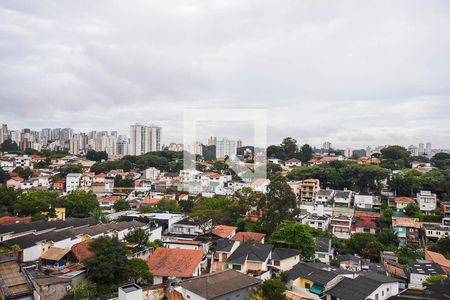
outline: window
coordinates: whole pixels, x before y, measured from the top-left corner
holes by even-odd
[[[275,266],[280,266],[280,261],[278,260],[273,260],[274,267]]]
[[[237,270],[239,270],[240,271],[241,269],[241,265],[232,265],[232,269]]]
[[[384,291],[382,291],[382,296],[384,296]]]
[[[387,289],[387,292],[391,291],[390,290],[389,286]]]
[[[311,287],[310,283],[305,282],[305,288],[308,289]]]

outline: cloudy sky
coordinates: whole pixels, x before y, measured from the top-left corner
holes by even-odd
[[[127,134],[130,123],[138,122],[163,126],[163,143],[182,140],[182,118],[184,108],[267,108],[270,143],[278,143],[284,136],[292,136],[300,142],[319,145],[326,139],[341,147],[359,147],[382,144],[432,142],[434,147],[450,148],[450,1],[262,1],[225,0],[189,1],[41,1],[1,0],[0,5],[0,122],[9,124],[10,128],[72,127],[77,130],[116,130]]]

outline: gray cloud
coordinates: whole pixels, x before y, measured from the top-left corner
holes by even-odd
[[[318,145],[327,139],[342,147],[349,147],[394,143],[406,144],[430,141],[438,147],[449,147],[450,127],[450,73],[450,4],[446,1],[221,1],[10,1],[0,2],[0,121],[17,128],[28,127],[70,126],[80,130],[93,129],[117,129],[126,134],[129,123],[140,122],[161,124],[164,128],[164,142],[181,141],[181,120],[184,107],[234,107],[267,108],[269,113],[269,142],[278,142],[282,137],[290,135],[301,141]]]

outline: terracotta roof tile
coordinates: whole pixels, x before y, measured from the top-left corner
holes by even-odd
[[[71,250],[73,254],[78,260],[80,262],[93,256],[94,254],[94,252],[89,249],[89,245],[91,241],[92,240],[88,240],[88,241],[81,242],[76,244],[72,246]]]
[[[157,248],[151,257],[147,260],[147,264],[150,270],[154,275],[167,277],[171,276],[178,277],[192,277],[196,269],[203,259],[205,252],[202,250],[180,249]]]
[[[238,232],[233,238],[233,239],[238,241],[243,242],[251,241],[260,242],[265,238],[266,234],[262,233],[250,232]]]
[[[222,238],[228,238],[237,228],[238,227],[223,225],[217,225],[210,231],[214,234]]]

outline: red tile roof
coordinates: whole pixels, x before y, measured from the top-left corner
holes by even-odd
[[[228,238],[237,228],[238,227],[223,225],[217,225],[210,231],[214,234],[222,238]]]
[[[31,217],[23,217],[7,216],[3,216],[5,217],[0,217],[0,225],[4,225],[16,223],[27,223],[31,222]]]
[[[357,228],[361,228],[376,229],[377,227],[376,223],[368,220],[357,220],[355,223],[355,227]]]
[[[394,200],[396,202],[410,203],[414,203],[414,200],[412,198],[408,197],[401,196],[399,197],[395,197]]]
[[[156,276],[162,276],[167,277],[171,276],[178,277],[191,277],[203,259],[205,252],[202,250],[180,249],[157,248],[151,257],[147,260],[147,264],[151,272]]]
[[[94,254],[94,252],[89,249],[89,245],[91,241],[92,240],[88,240],[88,241],[81,242],[76,244],[72,246],[71,250],[76,259],[80,262],[84,261],[84,260],[89,258],[93,256]]]
[[[260,242],[265,238],[266,234],[262,233],[250,232],[238,232],[233,238],[233,239],[238,241],[243,242],[251,241]]]
[[[115,202],[121,199],[123,199],[119,196],[113,196],[109,197],[99,197],[97,198],[99,202]]]
[[[141,204],[150,205],[155,205],[159,203],[160,201],[159,199],[153,198],[147,198],[143,200],[139,203]]]
[[[426,250],[425,253],[425,258],[430,260],[436,263],[442,267],[450,269],[450,260],[446,259],[442,254],[428,250]]]

